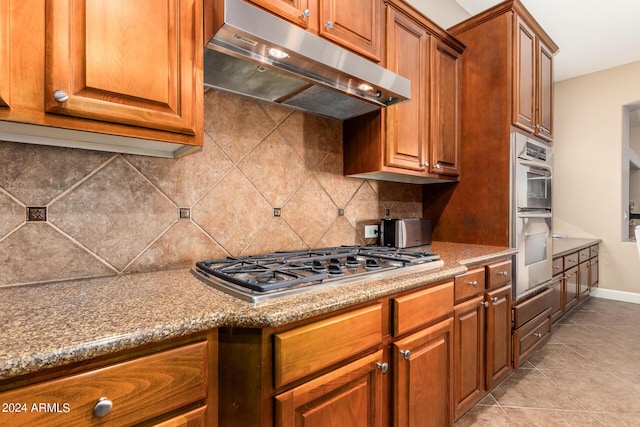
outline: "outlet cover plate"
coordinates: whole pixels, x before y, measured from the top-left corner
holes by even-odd
[[[364,236],[366,238],[377,238],[378,236],[378,226],[376,225],[365,225]]]

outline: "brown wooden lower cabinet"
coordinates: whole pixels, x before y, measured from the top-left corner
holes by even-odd
[[[539,348],[550,338],[551,328],[551,321],[550,321],[553,293],[553,289],[547,289],[542,292],[524,301],[519,302],[513,305],[512,309],[513,313],[513,364],[514,369],[519,367],[530,355],[534,351]]]
[[[564,312],[567,312],[577,305],[578,301],[579,292],[578,271],[578,266],[565,270],[564,277],[564,287],[565,305]]]
[[[487,292],[485,299],[487,308],[486,319],[486,368],[485,389],[490,390],[508,375],[512,371],[511,364],[511,304],[512,286],[509,284],[498,289]]]

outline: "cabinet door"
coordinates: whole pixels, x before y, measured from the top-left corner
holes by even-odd
[[[276,396],[276,427],[311,427],[334,426],[365,427],[382,426],[382,369],[377,366],[383,363],[381,350],[371,355],[362,358],[345,366]]]
[[[294,23],[306,29],[309,27],[309,19],[312,18],[308,0],[248,0],[251,2],[269,11],[278,16]],[[315,15],[314,19],[318,19]]]
[[[564,310],[565,313],[571,309],[578,301],[579,290],[578,285],[578,267],[574,267],[565,271],[564,278],[564,299],[565,303]]]
[[[382,8],[382,2],[378,0],[319,0],[319,31],[320,35],[377,62],[380,62],[381,48]]]
[[[600,258],[596,257],[591,259],[590,263],[589,282],[589,287],[590,289],[596,286],[598,286],[599,280],[599,259]]]
[[[453,357],[452,338],[454,321],[450,318],[431,327],[427,328],[393,344],[394,388],[394,426],[400,427],[441,426],[452,426],[452,404],[453,392],[452,387]]]
[[[486,385],[485,383],[486,390],[490,390],[511,372],[511,302],[512,288],[510,284],[485,294],[488,305],[486,319]]]
[[[202,87],[202,29],[199,25],[202,5],[196,0],[115,0],[111,1],[91,0],[80,1],[60,0],[46,2],[45,65],[45,111],[52,113],[125,124],[191,135],[196,135],[198,121],[196,104],[201,103]]]
[[[459,115],[459,80],[460,66],[459,55],[454,50],[449,48],[433,39],[432,51],[433,55],[431,74],[432,81],[431,112],[430,170],[434,173],[455,176],[459,175],[460,120]]]
[[[429,99],[428,76],[430,37],[424,28],[402,13],[388,5],[387,10],[387,68],[411,80],[411,100],[386,108],[386,147],[385,166],[412,170],[427,173],[428,151],[428,126],[427,122],[429,114],[427,100]]]
[[[579,292],[578,296],[578,300],[581,300],[589,296],[589,276],[590,262],[584,262],[579,265],[578,274],[578,285],[579,283],[578,292]]]
[[[554,276],[550,289],[552,290],[551,297],[551,319],[553,323],[562,316],[564,304],[564,299],[562,281],[562,276]]]
[[[515,59],[514,64],[516,68],[514,73],[513,122],[516,126],[520,127],[532,133],[535,133],[535,125],[536,65],[536,38],[534,33],[525,22],[518,17],[516,17]]]
[[[9,84],[10,80],[9,76],[10,70],[9,51],[10,9],[9,11],[10,2],[9,0],[0,1],[0,108],[5,107],[9,107]]]
[[[536,131],[537,135],[549,141],[552,141],[553,101],[553,55],[550,49],[538,40],[537,59],[537,82],[538,86],[537,95],[537,108]]]
[[[484,296],[483,295],[457,305],[454,309],[454,332],[455,380],[454,395],[455,417],[457,418],[473,406],[484,394],[484,363],[485,319]]]

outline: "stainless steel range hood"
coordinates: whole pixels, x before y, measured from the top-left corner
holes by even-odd
[[[410,98],[411,84],[409,80],[357,55],[270,14],[242,0],[221,0],[223,21],[214,25],[217,30],[207,46],[204,57],[204,82],[206,86],[285,105],[308,112],[343,120],[401,102]]]

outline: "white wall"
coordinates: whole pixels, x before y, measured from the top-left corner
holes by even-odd
[[[619,291],[640,293],[640,258],[635,244],[621,240],[622,216],[622,121],[623,105],[637,103],[640,99],[640,61],[555,83],[554,122],[554,233],[565,234],[575,237],[594,237],[602,239],[600,254],[600,287]]]

